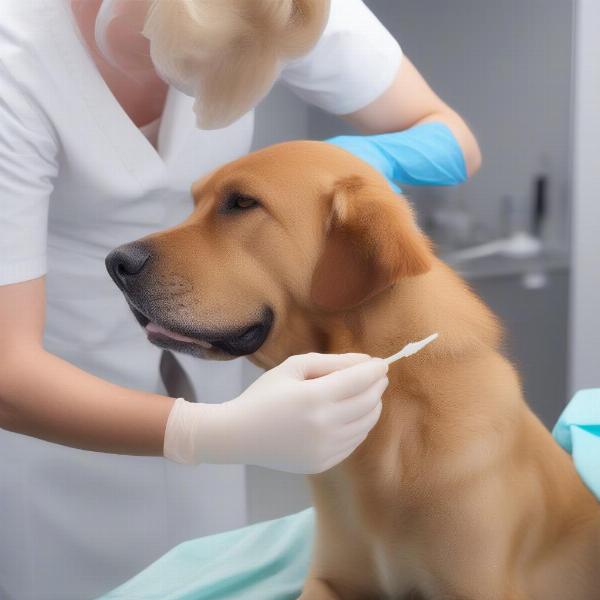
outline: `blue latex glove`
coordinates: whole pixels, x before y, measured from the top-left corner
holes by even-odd
[[[314,527],[314,509],[309,509],[293,515],[227,532],[191,540],[178,545],[123,585],[103,596],[98,600],[295,600],[300,596],[309,567],[311,557]]]
[[[396,191],[400,191],[393,181],[414,185],[443,186],[455,185],[465,182],[468,177],[463,153],[456,139],[448,127],[441,123],[429,123],[419,125],[405,131],[365,136],[338,136],[325,140],[344,149],[365,161],[382,173],[389,181]]]
[[[553,436],[566,451],[572,454],[575,466],[579,474],[587,486],[596,496],[600,501],[600,389],[590,389],[578,391],[563,412],[553,430]]]

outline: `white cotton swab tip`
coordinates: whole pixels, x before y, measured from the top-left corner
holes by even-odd
[[[400,359],[406,357],[413,355],[421,350],[426,346],[438,338],[439,333],[433,333],[433,334],[424,339],[420,341],[414,342],[409,343],[405,346],[398,352],[389,357],[383,360],[389,365],[390,365]]]

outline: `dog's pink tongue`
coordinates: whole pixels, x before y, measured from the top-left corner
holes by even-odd
[[[196,343],[196,340],[176,333],[168,330],[153,322],[149,322],[145,328],[148,333],[154,333],[162,335],[179,341]]]

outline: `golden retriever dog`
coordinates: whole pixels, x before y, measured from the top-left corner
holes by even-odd
[[[322,142],[303,141],[280,144],[251,154],[215,171],[194,185],[195,212],[181,225],[118,248],[107,259],[108,267],[142,326],[154,321],[164,333],[150,333],[150,340],[159,346],[215,360],[244,355],[268,369],[291,355],[311,351],[338,353],[357,351],[384,358],[408,343],[439,331],[440,337],[423,351],[391,366],[380,420],[363,444],[347,459],[329,471],[309,478],[317,517],[316,548],[302,599],[587,600],[600,600],[600,504],[581,481],[571,461],[524,402],[516,370],[501,353],[501,329],[496,318],[451,269],[434,256],[429,242],[415,224],[408,203],[370,166],[343,150]]]

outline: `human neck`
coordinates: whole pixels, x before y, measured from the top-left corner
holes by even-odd
[[[136,126],[141,127],[154,121],[161,116],[165,105],[168,86],[160,79],[153,66],[150,57],[148,42],[141,34],[141,25],[137,26],[138,21],[143,24],[143,13],[139,12],[146,5],[138,0],[123,3],[119,19],[114,21],[121,27],[112,27],[117,30],[111,38],[123,56],[123,68],[117,68],[106,59],[97,46],[95,36],[95,23],[102,0],[71,0],[71,9],[76,23],[93,61],[100,74],[119,103]],[[128,23],[128,28],[123,27],[121,21]]]

